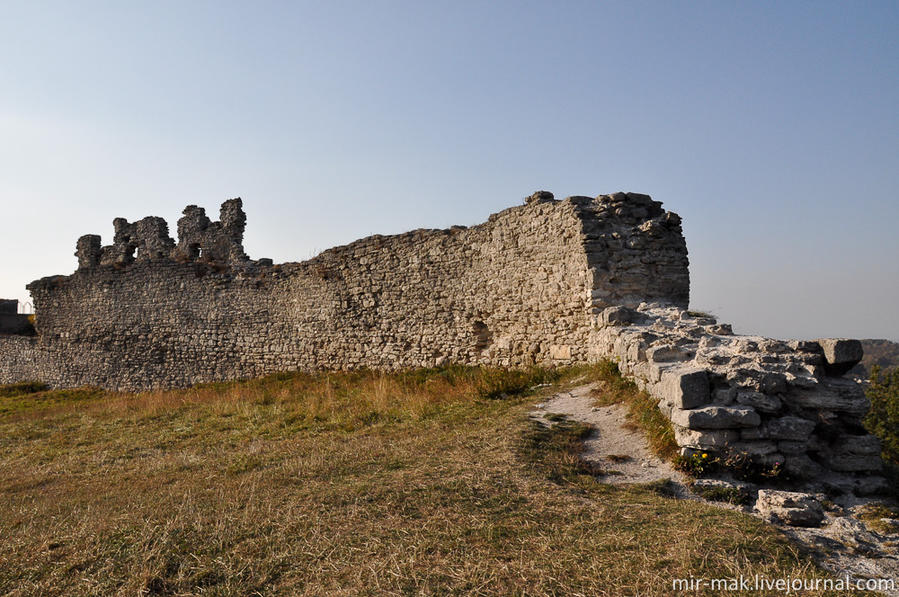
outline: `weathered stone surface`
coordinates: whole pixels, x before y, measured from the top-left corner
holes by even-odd
[[[220,209],[220,220],[214,223],[206,216],[205,209],[194,205],[187,206],[178,222],[178,233],[179,239],[177,250],[172,253],[178,261],[191,261],[200,260],[211,263],[233,264],[247,261],[242,244],[246,221],[240,197],[224,202]]]
[[[776,394],[785,392],[787,388],[786,375],[778,371],[772,370],[766,370],[759,368],[744,368],[738,367],[728,371],[728,380],[731,384],[741,388],[748,389],[767,394]]]
[[[880,459],[881,443],[879,439],[872,435],[846,435],[830,445],[827,451],[826,458],[829,465],[832,470],[846,472],[879,471],[882,467],[882,460]]]
[[[837,338],[817,339],[818,344],[822,348],[826,362],[825,369],[828,375],[837,376],[843,375],[860,362],[863,356],[863,348],[861,344],[858,340]]]
[[[777,442],[778,451],[786,455],[797,455],[806,453],[808,448],[808,442],[792,440],[782,440]]]
[[[853,480],[853,491],[860,496],[868,496],[888,493],[893,488],[887,479],[878,475],[867,475]]]
[[[672,410],[671,420],[678,425],[691,429],[729,429],[759,426],[760,418],[757,412],[749,407],[707,406],[688,410],[680,409]]]
[[[528,204],[545,202],[554,201],[554,196],[552,192],[546,191],[537,191],[525,199],[525,203]]]
[[[777,443],[769,440],[750,440],[748,441],[743,438],[741,432],[741,441],[730,443],[730,449],[734,452],[747,454],[751,456],[764,456],[776,453],[778,449]]]
[[[76,247],[76,251],[75,255],[78,259],[78,268],[91,268],[99,266],[102,254],[101,237],[97,235],[84,235],[77,240]]]
[[[685,369],[681,368],[663,372],[661,382],[663,399],[672,404],[677,409],[688,409],[697,407],[707,404],[710,399],[710,392],[708,376],[706,371],[702,369]]]
[[[767,435],[769,438],[782,440],[805,441],[809,438],[816,424],[812,421],[793,416],[787,416],[769,420],[766,424]]]
[[[713,451],[723,449],[739,440],[739,432],[734,430],[692,430],[674,423],[673,428],[675,435],[675,439],[679,446],[704,450],[709,450]]]
[[[635,310],[624,306],[615,306],[604,309],[601,315],[603,325],[623,326],[639,322],[645,320],[645,316],[639,313]]]
[[[763,393],[750,390],[744,390],[736,392],[736,402],[741,405],[749,406],[762,413],[771,414],[779,413],[783,406],[781,399],[776,396],[764,394]]]
[[[824,474],[825,470],[822,466],[810,458],[807,454],[801,453],[797,454],[791,454],[785,455],[784,464],[784,470],[791,478],[799,480],[805,480],[814,479]]]
[[[673,345],[662,345],[652,347],[646,350],[646,354],[649,361],[655,363],[673,363],[686,361],[692,359],[692,354],[688,351]]]
[[[802,388],[791,394],[790,399],[791,403],[808,409],[830,411],[860,416],[865,414],[870,409],[870,402],[865,395],[862,387],[853,381],[844,379],[832,379],[825,383],[819,384],[818,388],[810,389]]]
[[[771,490],[759,490],[755,510],[764,517],[774,522],[779,522],[791,526],[810,527],[819,526],[824,519],[824,511],[820,502],[812,495],[803,493]]]

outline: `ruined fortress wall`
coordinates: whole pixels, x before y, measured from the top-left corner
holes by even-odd
[[[398,369],[455,363],[506,366],[585,363],[608,357],[617,361],[622,371],[657,400],[684,455],[709,452],[745,454],[765,466],[781,466],[792,478],[842,477],[829,481],[860,494],[882,489],[880,443],[861,424],[869,404],[860,385],[841,376],[862,357],[860,343],[848,340],[784,341],[735,335],[711,316],[688,311],[689,283],[686,249],[679,218],[645,195],[622,194],[554,200],[548,192],[537,192],[522,205],[493,215],[481,225],[367,238],[326,251],[307,262],[278,264],[247,258],[241,242],[246,219],[239,199],[223,203],[219,221],[210,221],[200,207],[188,206],[178,224],[178,243],[169,237],[166,221],[151,217],[132,223],[116,218],[113,244],[103,247],[97,235],[82,236],[77,243],[78,270],[73,275],[45,278],[29,284],[36,312],[36,336],[0,334],[0,384],[34,379],[57,387],[95,385],[124,391],[257,376],[276,371],[361,368]]]
[[[29,285],[36,306],[36,338],[0,337],[0,383],[34,378],[56,386],[97,385],[113,389],[133,390],[253,376],[291,369],[402,368],[454,363],[512,365],[586,362],[595,313],[611,304],[634,304],[647,299],[686,306],[689,290],[686,250],[678,217],[647,196],[621,193],[596,198],[574,197],[559,202],[543,191],[530,197],[524,205],[495,214],[483,225],[442,230],[419,230],[395,236],[375,236],[326,251],[308,262],[277,264],[247,259],[241,243],[245,219],[238,199],[224,203],[219,222],[210,222],[201,208],[189,205],[178,225],[179,243],[169,238],[165,221],[151,217],[132,224],[116,218],[114,244],[101,248],[99,237],[88,235],[78,240],[79,269],[72,275],[41,279]]]

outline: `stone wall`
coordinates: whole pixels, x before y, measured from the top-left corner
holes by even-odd
[[[476,226],[369,237],[325,252],[307,262],[278,264],[249,258],[241,245],[246,222],[240,198],[223,203],[218,221],[211,221],[201,207],[188,206],[178,224],[178,242],[169,237],[167,222],[152,216],[133,223],[117,217],[112,245],[102,246],[100,236],[85,235],[76,242],[77,272],[31,282],[37,336],[0,335],[0,383],[37,379],[56,387],[94,385],[117,390],[139,390],[255,376],[282,370],[427,367],[450,363],[506,366],[572,364],[611,358],[658,401],[660,410],[671,419],[682,453],[735,451],[766,464],[781,463],[794,477],[846,472],[853,491],[873,491],[884,479],[867,474],[881,468],[878,440],[865,433],[860,421],[870,407],[859,385],[840,377],[863,356],[856,341],[787,342],[732,334],[731,328],[706,315],[688,311],[689,283],[687,252],[678,217],[647,196],[628,193],[556,200],[544,190]]]
[[[611,304],[635,305],[646,298],[686,306],[689,290],[687,253],[678,217],[644,195],[619,193],[595,198],[573,197],[557,202],[548,192],[537,192],[520,205],[491,216],[485,224],[441,230],[418,230],[396,236],[375,236],[329,250],[306,262],[278,264],[247,258],[241,243],[246,220],[239,198],[223,203],[219,221],[212,223],[201,208],[188,206],[178,224],[179,242],[169,238],[167,223],[152,216],[133,223],[117,217],[113,244],[103,247],[97,235],[82,236],[76,244],[79,267],[75,274],[41,279],[28,285],[35,305],[37,337],[31,340],[0,338],[0,383],[32,378],[57,386],[96,385],[113,389],[130,390],[189,385],[197,382],[255,376],[279,370],[370,367],[385,369],[432,366],[448,362],[507,366],[585,362],[596,312]]]
[[[592,358],[614,358],[622,371],[659,401],[659,408],[671,420],[676,440],[684,456],[702,452],[747,454],[756,462],[769,465],[780,464],[792,479],[830,479],[840,491],[850,490],[863,494],[883,490],[886,480],[874,474],[882,468],[880,440],[865,431],[861,420],[871,407],[861,385],[842,376],[862,358],[861,344],[856,340],[781,341],[762,337],[733,335],[730,325],[718,324],[713,317],[672,306],[644,302],[635,309],[620,306],[606,308],[597,319],[598,332],[591,337]]]

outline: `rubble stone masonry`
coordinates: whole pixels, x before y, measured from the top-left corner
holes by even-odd
[[[73,275],[43,278],[28,285],[35,308],[35,335],[0,334],[0,384],[33,379],[58,387],[93,385],[116,390],[141,390],[257,376],[277,371],[362,368],[389,369],[427,367],[450,363],[508,366],[577,364],[609,357],[659,401],[660,408],[671,419],[683,452],[738,448],[766,461],[783,461],[793,473],[810,475],[823,468],[846,472],[869,471],[880,468],[878,441],[864,432],[859,422],[869,407],[858,384],[840,377],[862,354],[852,341],[786,342],[736,335],[713,318],[688,311],[689,279],[687,252],[679,217],[645,195],[625,193],[558,200],[542,190],[477,226],[373,236],[328,250],[305,262],[278,264],[246,256],[242,243],[246,220],[240,198],[223,203],[218,221],[211,221],[200,206],[188,206],[177,225],[178,241],[170,238],[166,221],[152,216],[133,223],[115,218],[113,244],[102,247],[99,235],[85,235],[76,242],[78,269]]]

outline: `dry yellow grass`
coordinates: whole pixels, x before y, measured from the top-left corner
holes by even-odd
[[[0,398],[0,593],[11,595],[399,595],[403,594],[528,595],[670,595],[673,577],[751,575],[816,577],[822,574],[775,531],[749,516],[668,498],[652,488],[612,488],[578,465],[576,436],[585,430],[563,423],[550,432],[539,431],[525,416],[535,397],[527,388],[551,381],[564,384],[589,370],[509,372],[458,368],[391,375],[361,373],[277,376],[243,383],[219,384],[189,390],[129,395],[96,392],[71,404],[49,392]]]

